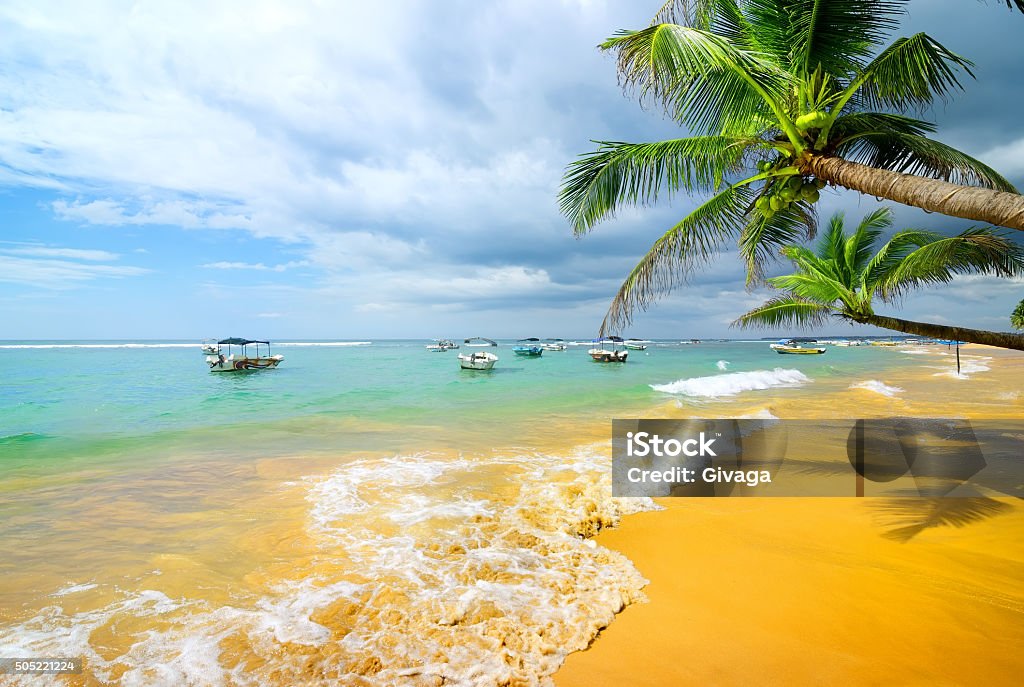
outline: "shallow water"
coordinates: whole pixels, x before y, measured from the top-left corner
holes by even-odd
[[[591,534],[652,503],[610,498],[607,440],[612,416],[773,414],[834,393],[859,405],[903,403],[901,375],[946,375],[952,362],[938,349],[912,357],[890,348],[833,348],[824,356],[780,356],[763,342],[652,346],[623,365],[595,365],[581,346],[522,360],[501,345],[497,369],[486,374],[459,370],[453,353],[427,353],[422,342],[376,341],[362,346],[320,341],[274,346],[286,359],[278,370],[238,375],[209,374],[195,343],[174,342],[61,342],[2,342],[0,350],[0,516],[2,520],[0,573],[0,655],[85,656],[86,674],[71,683],[157,684],[393,684],[397,679],[413,684],[532,684],[545,681],[568,652],[583,648],[622,606],[642,598],[643,578],[628,560],[589,541]],[[971,375],[983,374],[984,356],[967,356]]]

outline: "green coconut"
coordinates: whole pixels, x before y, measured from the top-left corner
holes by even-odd
[[[776,212],[783,208],[785,201],[779,196],[772,196],[770,200],[770,206],[771,210]]]
[[[821,179],[815,179],[814,183],[815,187],[819,190],[824,189],[826,185],[825,181]]]
[[[755,201],[755,205],[756,209],[763,213],[767,212],[770,208],[770,203],[768,197],[762,196]]]
[[[800,116],[794,121],[798,129],[805,131],[810,129],[821,128],[828,122],[828,114],[820,111],[814,111]]]
[[[783,201],[791,202],[797,198],[798,192],[797,190],[789,186],[788,186],[780,192],[780,196]]]
[[[801,198],[805,201],[809,203],[815,203],[819,200],[820,196],[820,192],[815,188],[811,184],[809,190],[802,190],[801,194]]]

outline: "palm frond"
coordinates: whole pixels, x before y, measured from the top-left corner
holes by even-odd
[[[973,77],[972,62],[950,51],[925,33],[919,33],[909,37],[899,38],[869,63],[853,85],[860,83],[859,94],[865,101],[896,108],[929,106],[936,98],[943,98],[954,89],[963,89],[957,74],[961,70]]]
[[[888,34],[899,26],[899,15],[904,13],[907,0],[749,0],[745,4],[757,36],[772,48],[771,53],[795,72],[805,75],[812,73],[820,66],[824,72],[836,76],[844,76],[860,70]]]
[[[1017,192],[1016,188],[1005,178],[986,164],[950,146],[920,135],[904,133],[889,132],[880,134],[863,133],[837,144],[836,153],[845,159],[878,168],[920,176],[940,179],[961,185],[973,185],[1013,193]]]
[[[827,322],[831,315],[835,314],[835,310],[830,306],[819,303],[804,300],[792,295],[784,295],[771,300],[741,316],[731,323],[731,327],[746,328],[754,327],[777,328],[795,326],[811,327],[820,326]]]
[[[856,231],[846,243],[844,257],[847,272],[852,283],[854,276],[859,274],[870,261],[877,241],[885,230],[891,227],[893,223],[892,211],[887,207],[882,207],[871,212],[863,218]]]
[[[756,190],[746,185],[728,187],[700,205],[658,239],[627,277],[614,298],[601,327],[602,336],[606,331],[617,331],[629,323],[635,309],[645,310],[657,296],[670,292],[676,286],[685,281],[694,269],[710,261],[721,249],[727,240],[736,236],[743,224],[746,211],[756,196]]]
[[[987,228],[971,228],[953,237],[945,237],[928,242],[908,253],[875,284],[875,290],[885,301],[897,298],[910,289],[930,284],[951,282],[955,275],[972,274],[989,274],[1002,277],[1016,277],[1024,275],[1024,248],[997,231]]]
[[[751,213],[740,237],[739,245],[740,253],[747,267],[747,286],[753,285],[763,280],[764,266],[778,256],[783,247],[797,241],[813,239],[817,230],[817,216],[815,206],[804,202],[796,202],[768,217],[758,213]]]
[[[768,284],[774,288],[782,290],[804,300],[830,305],[840,301],[844,303],[851,302],[852,292],[838,279],[834,275],[818,270],[810,273],[803,271],[793,274],[776,276],[767,280]]]
[[[743,167],[743,160],[749,149],[767,147],[767,143],[755,140],[721,136],[707,136],[647,143],[598,142],[598,150],[582,156],[567,168],[559,195],[561,212],[572,222],[575,233],[582,234],[599,221],[613,216],[622,205],[641,205],[655,203],[661,192],[672,193],[681,189],[691,192],[717,189],[726,177],[738,173]]]
[[[771,117],[785,96],[791,77],[757,54],[732,45],[724,38],[703,30],[671,24],[659,24],[639,31],[621,31],[601,44],[601,49],[617,51],[620,82],[625,90],[635,92],[642,102],[657,102],[676,120],[697,133],[717,134],[722,132],[723,113],[728,113],[731,122],[751,120],[764,121]]]

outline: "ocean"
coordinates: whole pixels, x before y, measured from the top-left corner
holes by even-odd
[[[655,341],[621,365],[593,363],[580,345],[532,359],[514,357],[507,341],[494,350],[501,360],[492,372],[460,371],[455,352],[427,353],[424,341],[275,341],[285,361],[276,369],[242,374],[210,374],[195,341],[0,341],[0,575],[0,656],[83,656],[87,668],[71,684],[165,685],[434,684],[546,684],[568,653],[585,648],[625,605],[644,600],[644,578],[629,560],[589,538],[632,513],[658,508],[648,499],[611,499],[609,441],[613,417],[772,417],[785,407],[810,406],[826,416],[849,417],[861,407],[898,408],[906,374],[956,377],[947,347],[832,347],[822,356],[779,356],[763,341],[698,343]],[[967,354],[960,380],[988,370],[985,355]],[[45,678],[0,676],[2,684],[45,684]]]

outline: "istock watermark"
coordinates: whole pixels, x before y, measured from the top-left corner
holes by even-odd
[[[887,418],[879,419],[813,420],[743,419],[613,420],[613,496],[829,496],[966,497],[989,495],[1024,496],[1024,420],[973,420],[941,418]]]

